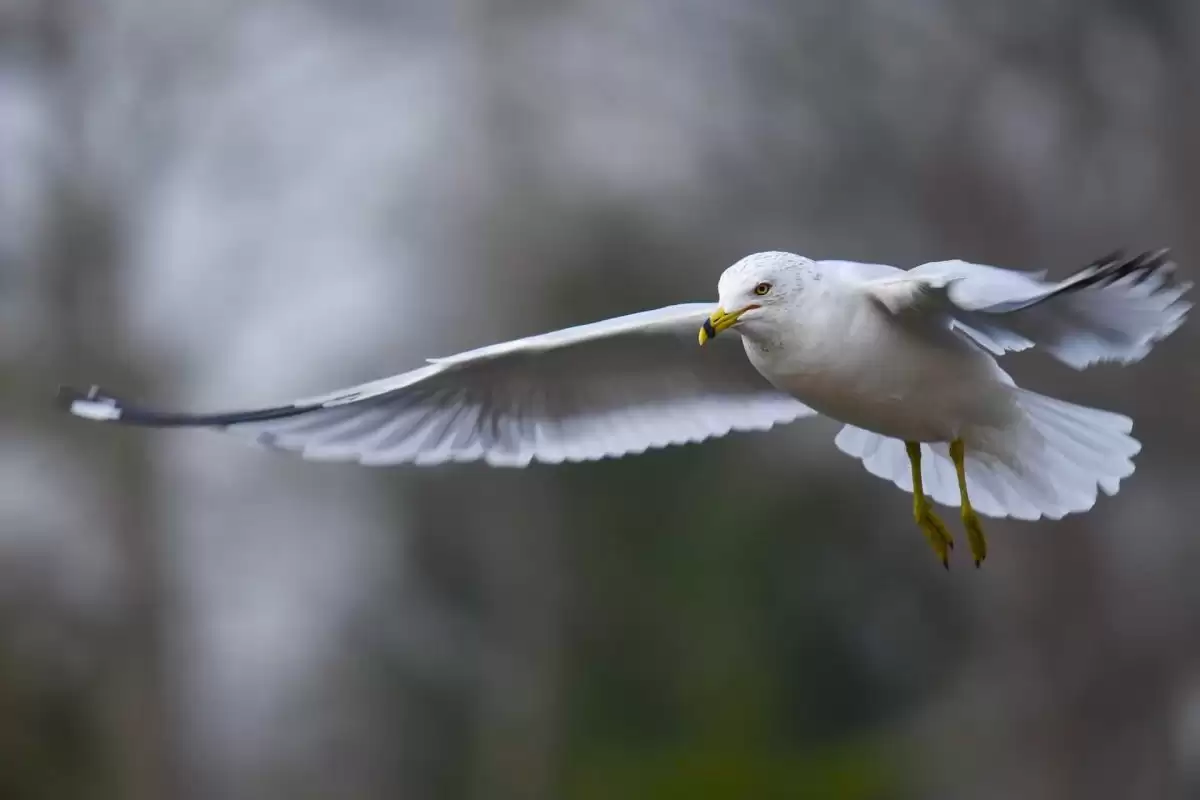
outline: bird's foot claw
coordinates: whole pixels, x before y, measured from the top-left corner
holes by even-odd
[[[926,498],[921,498],[914,501],[914,517],[918,525],[926,536],[935,553],[947,570],[949,569],[949,553],[954,547],[953,538],[944,523],[932,510],[930,501]]]
[[[987,542],[977,513],[968,506],[962,511],[962,522],[966,531],[971,551],[976,567],[979,567],[987,555]]]

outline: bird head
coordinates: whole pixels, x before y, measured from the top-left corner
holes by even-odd
[[[734,329],[753,335],[756,331],[766,331],[785,322],[788,303],[795,298],[806,280],[813,275],[813,262],[809,259],[787,252],[763,252],[747,256],[725,270],[718,281],[718,307],[704,324],[699,333],[699,342],[702,346],[725,330]]]

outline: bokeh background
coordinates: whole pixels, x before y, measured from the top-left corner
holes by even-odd
[[[1187,325],[1138,366],[1073,372],[1034,352],[1009,358],[1005,367],[1036,389],[1133,415],[1145,446],[1132,479],[1088,514],[1053,523],[991,522],[992,557],[978,572],[960,551],[946,574],[910,521],[910,499],[833,448],[834,425],[819,420],[621,461],[512,471],[475,466],[386,470],[303,462],[212,433],[112,429],[64,417],[51,403],[58,383],[97,384],[156,405],[205,410],[273,403],[387,375],[463,348],[667,303],[713,299],[720,270],[747,253],[773,249],[902,265],[954,257],[1063,275],[1113,248],[1173,247],[1184,273],[1195,274],[1200,246],[1200,4],[1189,0],[851,0],[797,3],[790,0],[411,0],[0,0],[0,797],[24,800],[355,798],[965,798],[1200,798],[1200,516],[1198,327]]]

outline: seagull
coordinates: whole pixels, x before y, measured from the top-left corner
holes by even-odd
[[[385,465],[482,461],[497,468],[596,460],[774,426],[821,414],[842,424],[834,445],[870,472],[913,494],[913,519],[946,569],[955,540],[932,506],[958,507],[976,568],[988,554],[980,518],[1054,519],[1093,508],[1098,489],[1111,496],[1134,470],[1133,457],[1141,449],[1128,416],[1071,403],[1021,388],[996,362],[999,356],[1036,347],[1078,371],[1101,362],[1134,363],[1181,325],[1191,304],[1181,299],[1192,284],[1173,280],[1175,264],[1165,249],[1127,257],[1120,251],[1098,259],[1060,281],[1047,280],[1044,272],[1020,271],[956,260],[925,263],[906,270],[889,265],[812,259],[786,252],[755,252],[724,270],[717,284],[718,302],[677,304],[509,341],[434,359],[408,372],[279,406],[218,413],[160,411],[124,402],[94,386],[86,391],[62,387],[59,401],[73,415],[90,420],[139,426],[208,428],[246,435],[265,447],[300,453],[303,458]],[[740,340],[742,348],[714,343]]]

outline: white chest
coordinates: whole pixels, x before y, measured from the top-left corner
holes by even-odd
[[[997,391],[990,370],[990,358],[947,332],[945,336],[926,336],[905,329],[868,302],[844,306],[839,316],[819,310],[813,315],[797,318],[795,325],[779,333],[777,339],[745,340],[746,352],[752,363],[770,382],[826,416],[875,432],[910,440],[938,441],[953,438],[965,424],[981,423],[991,416],[988,394]]]

